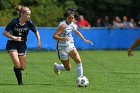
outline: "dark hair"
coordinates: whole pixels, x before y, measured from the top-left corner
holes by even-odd
[[[64,17],[65,19],[72,14],[73,14],[76,20],[79,19],[79,15],[75,8],[68,8],[66,12],[64,13]]]
[[[76,12],[76,9],[74,8],[70,8],[66,9],[74,12]]]

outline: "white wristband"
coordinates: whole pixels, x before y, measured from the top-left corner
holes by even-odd
[[[16,42],[17,38],[17,37],[13,36],[13,38]]]

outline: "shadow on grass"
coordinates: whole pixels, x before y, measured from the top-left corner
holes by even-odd
[[[56,86],[52,84],[26,84],[28,83],[24,84],[23,83],[23,87],[25,84],[25,86],[28,85],[32,85],[35,86],[33,85],[38,86],[38,85],[41,86],[39,85],[46,86]],[[14,84],[2,83],[0,83],[0,87],[1,85],[4,86],[18,86],[16,85],[21,86],[22,86],[22,85]]]
[[[30,83],[32,84],[26,83],[22,85],[14,84],[3,83],[0,83],[0,86],[77,86],[75,85],[62,84],[64,85],[60,84],[61,85],[56,84],[58,85],[54,84],[47,84],[43,83],[45,84],[39,83],[40,84],[36,83]]]
[[[140,74],[140,72],[111,72],[114,74]]]

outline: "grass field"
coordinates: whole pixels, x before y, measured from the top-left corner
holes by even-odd
[[[81,88],[77,87],[75,83],[76,81],[76,67],[75,63],[71,60],[72,66],[72,70],[69,72],[63,72],[62,71],[60,75],[55,75],[53,71],[53,63],[56,62],[60,63],[57,57],[56,52],[34,52],[28,51],[27,56],[27,67],[25,71],[23,71],[23,79],[24,85],[22,86],[18,86],[12,69],[13,65],[10,58],[6,52],[0,52],[0,93],[139,93],[140,89],[140,52],[138,51],[134,51],[134,56],[130,58],[127,57],[127,51],[103,51],[99,50],[97,51],[80,51],[81,58],[83,62],[84,71],[85,77],[86,75],[90,82],[89,87],[85,88]]]

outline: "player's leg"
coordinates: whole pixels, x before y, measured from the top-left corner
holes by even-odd
[[[71,65],[69,61],[69,59],[67,60],[61,60],[62,64],[63,64],[64,68],[66,71],[70,71],[71,69]]]
[[[23,84],[22,83],[22,79],[21,66],[19,58],[19,53],[18,48],[21,46],[18,46],[18,43],[20,42],[16,42],[14,41],[8,40],[7,44],[6,45],[6,49],[10,56],[12,60],[14,65],[13,69],[15,73],[15,75],[17,79],[19,85]]]
[[[18,43],[18,54],[20,65],[20,70],[24,70],[26,67],[26,53],[27,49],[26,42],[22,42]],[[22,82],[22,71],[21,73],[21,77],[20,84],[24,84]]]
[[[20,65],[21,65],[20,68],[20,78],[18,82],[19,85],[23,85],[22,78],[22,69],[23,71],[26,67],[26,55],[19,55]]]
[[[6,45],[6,49],[10,56],[12,60],[14,65],[13,69],[15,73],[16,79],[17,77],[18,85],[20,83],[22,79],[20,67],[21,67],[19,57],[18,58],[17,44],[18,42],[8,40],[7,44]]]
[[[70,60],[61,60],[62,64],[60,64],[54,63],[54,71],[56,74],[60,74],[60,71],[70,71],[71,67],[71,65],[69,61]]]
[[[77,75],[78,77],[83,76],[83,68],[80,56],[76,48],[75,48],[69,52],[69,56],[74,60],[77,65]]]
[[[23,84],[22,83],[22,77],[21,68],[20,61],[18,56],[18,52],[16,51],[12,52],[9,52],[9,54],[14,64],[14,68],[13,69],[15,73],[15,75],[17,79],[19,85]]]
[[[21,66],[21,70],[24,70],[26,67],[26,55],[19,55],[19,58]]]
[[[60,74],[60,71],[66,71],[64,70],[69,71],[70,71],[71,67],[71,64],[69,62],[69,58],[68,53],[64,50],[66,50],[66,47],[62,47],[64,48],[60,48],[57,50],[59,59],[60,60],[62,64],[60,64],[54,63],[54,71],[56,74]]]

